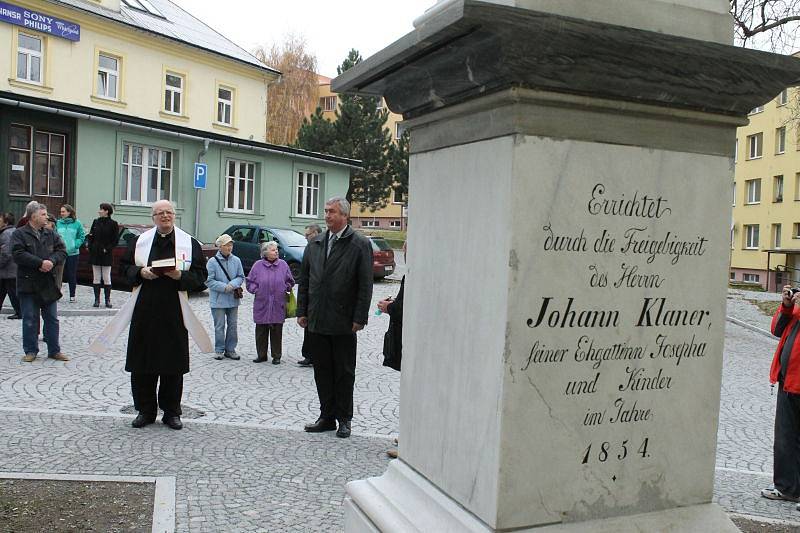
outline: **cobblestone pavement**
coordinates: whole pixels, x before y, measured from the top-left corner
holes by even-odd
[[[141,430],[131,429],[129,375],[123,371],[125,338],[120,338],[109,355],[97,356],[86,353],[86,346],[111,317],[63,313],[61,320],[63,350],[74,358],[66,364],[39,357],[33,364],[21,363],[20,322],[0,319],[0,457],[0,471],[85,474],[175,476],[177,480],[177,531],[341,531],[344,483],[383,473],[388,462],[385,453],[397,429],[399,374],[381,366],[381,343],[389,318],[371,315],[369,326],[359,335],[353,438],[339,440],[331,433],[313,435],[302,432],[302,425],[316,418],[318,408],[311,370],[297,366],[303,332],[290,320],[285,324],[283,364],[276,366],[249,362],[255,353],[250,298],[246,298],[240,313],[240,361],[216,361],[206,354],[192,353],[192,372],[186,376],[184,398],[187,414],[185,431],[175,432],[159,423]],[[727,323],[714,500],[731,512],[800,523],[800,513],[790,504],[760,499],[759,490],[771,483],[774,400],[766,376],[776,341],[756,332]],[[728,314],[766,328],[757,308],[745,300],[750,295],[731,291]],[[79,287],[79,302],[59,305],[65,310],[91,309],[91,287]],[[211,332],[207,295],[193,297],[190,303]],[[392,280],[376,283],[373,300],[396,294],[400,284]],[[126,295],[114,292],[115,303],[122,303]]]

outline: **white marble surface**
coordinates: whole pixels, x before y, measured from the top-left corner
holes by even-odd
[[[729,163],[728,158],[601,144],[527,137],[515,150],[510,281],[501,442],[498,524],[509,528],[559,521],[577,521],[711,502],[725,315],[728,210],[725,195]],[[685,254],[636,252],[634,246],[664,243],[685,243]],[[631,211],[623,214],[603,214],[612,202]],[[627,354],[624,359],[595,360],[604,351],[609,355]]]
[[[410,211],[415,223],[409,227],[411,269],[406,279],[403,335],[404,355],[401,384],[400,448],[406,462],[488,523],[497,515],[498,469],[503,372],[500,357],[504,350],[508,293],[508,252],[511,240],[511,185],[514,139],[507,137],[411,156],[410,171],[414,178],[411,194],[415,199]],[[444,266],[447,276],[439,276]]]

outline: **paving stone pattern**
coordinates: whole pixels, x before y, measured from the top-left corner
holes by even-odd
[[[302,432],[302,425],[317,418],[318,406],[311,370],[297,366],[303,331],[291,320],[285,326],[283,363],[278,365],[250,363],[255,351],[251,313],[252,299],[246,296],[240,314],[240,361],[215,361],[210,354],[198,354],[192,344],[192,370],[185,380],[184,405],[206,415],[185,421],[185,430],[176,433],[159,423],[137,431],[131,427],[129,376],[124,370],[125,336],[116,342],[110,354],[98,356],[85,352],[90,341],[111,317],[68,314],[69,307],[91,308],[91,288],[79,286],[79,303],[61,303],[62,347],[73,359],[65,364],[40,357],[33,364],[21,363],[20,322],[0,318],[0,457],[0,471],[83,474],[176,476],[177,531],[341,531],[345,482],[381,474],[389,463],[385,453],[398,427],[399,374],[382,366],[381,345],[389,317],[371,315],[369,324],[359,336],[353,438],[340,440],[331,433],[313,435]],[[727,323],[714,500],[731,512],[800,523],[800,514],[791,504],[760,499],[759,490],[771,483],[774,400],[766,376],[776,341],[753,331]],[[751,294],[730,291],[728,314],[764,326],[757,308],[745,300]],[[210,332],[212,328],[207,296],[192,297],[191,304]],[[375,284],[374,301],[397,292],[399,284],[392,280]],[[115,292],[115,302],[121,303],[126,295]]]

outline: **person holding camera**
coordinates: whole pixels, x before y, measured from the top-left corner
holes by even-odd
[[[245,278],[242,264],[240,259],[232,253],[233,247],[233,239],[227,234],[222,234],[216,239],[215,244],[219,249],[214,258],[207,263],[208,277],[205,284],[209,289],[209,298],[215,333],[215,360],[222,360],[228,358],[234,360],[241,359],[236,353],[236,348],[238,341],[238,309],[243,293],[242,286]]]
[[[800,289],[784,286],[782,303],[774,315],[771,326],[772,333],[780,339],[770,369],[770,383],[778,385],[774,432],[773,457],[773,487],[761,490],[761,495],[768,499],[800,502],[800,334]]]
[[[261,244],[261,251],[262,259],[255,263],[249,273],[246,280],[246,287],[249,292],[255,295],[253,306],[253,319],[256,325],[255,333],[257,356],[252,362],[259,363],[268,361],[268,349],[271,344],[272,364],[280,364],[282,353],[282,332],[283,324],[286,318],[286,308],[287,298],[295,283],[288,265],[285,261],[279,258],[278,244],[274,241],[268,241]]]

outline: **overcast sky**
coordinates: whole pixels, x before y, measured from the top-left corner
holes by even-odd
[[[285,0],[275,1],[253,0],[171,0],[184,9],[251,53],[258,44],[268,47],[273,43],[281,43],[285,35],[292,33],[305,37],[311,51],[315,52],[318,63],[318,73],[332,77],[336,77],[336,67],[342,63],[351,48],[357,49],[365,59],[393,42],[413,29],[412,22],[428,8],[435,4],[436,0],[405,0],[399,1],[377,0],[335,0],[329,3],[316,0]]]

